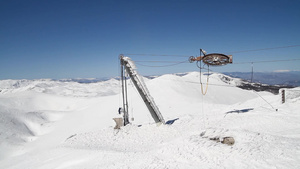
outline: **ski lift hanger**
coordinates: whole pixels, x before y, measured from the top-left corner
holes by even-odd
[[[206,54],[206,53],[207,52],[202,49],[200,49],[200,56],[198,57],[190,56],[189,58],[189,62],[191,63],[195,61],[201,61],[207,65],[212,66],[220,66],[232,63],[232,55],[228,55],[217,53]],[[203,57],[202,55],[203,53]]]

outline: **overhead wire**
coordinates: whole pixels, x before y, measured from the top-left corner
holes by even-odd
[[[147,62],[160,63],[175,63],[184,62],[182,61],[165,61],[151,60],[142,61],[136,60],[138,61],[134,61],[135,63],[140,62]],[[186,61],[185,60],[185,62],[186,62]]]
[[[276,47],[264,48],[256,49],[244,50],[240,51],[226,52],[227,53],[232,53],[230,54],[237,53],[242,53],[251,52],[258,51],[269,50],[280,49],[285,48],[300,47],[300,45],[292,45],[288,46],[282,46]]]
[[[211,83],[208,85],[218,86],[231,87],[237,87],[235,86],[227,85],[215,84]],[[190,83],[199,84],[199,82],[186,81],[184,82]],[[206,84],[205,82],[204,84]]]
[[[158,61],[152,60],[148,60],[146,61],[135,61],[135,63],[137,63],[142,66],[153,67],[159,67],[172,66],[184,63],[188,63],[190,61]],[[265,60],[257,61],[241,62],[234,62],[230,64],[245,64],[262,63],[279,62],[283,62],[296,61],[300,61],[300,57],[298,60],[298,58],[296,59],[292,59],[276,60]],[[174,64],[158,66],[150,65],[139,64],[143,62],[154,63],[174,63]]]
[[[173,66],[184,63],[186,63],[189,61],[164,61],[152,60],[148,60],[146,61],[135,61],[137,65],[148,67],[166,67]],[[284,60],[270,60],[258,61],[244,62],[232,63],[235,64],[250,64],[252,65],[251,78],[251,83],[253,80],[253,72],[254,74],[253,68],[253,64],[256,63],[260,63],[275,62],[292,61],[300,61],[300,59],[286,59]],[[160,63],[175,63],[173,64],[163,65],[157,66],[151,65],[139,64],[143,62]],[[200,80],[202,92],[205,95],[207,91],[208,82],[208,78],[206,83],[202,83],[201,78]],[[198,65],[199,64],[197,61],[197,66],[200,70],[200,74],[201,73],[201,69],[205,69],[209,71],[213,71],[208,67],[207,69]],[[210,84],[211,85],[219,86],[234,87],[232,86],[224,85]],[[204,93],[203,86],[203,84],[207,85],[206,86],[206,89]]]
[[[164,67],[173,66],[184,63],[188,63],[188,61],[163,61],[153,60],[141,61],[137,60],[139,61],[133,61],[139,65],[149,67]],[[300,57],[299,59],[292,59],[276,60],[267,60],[257,61],[241,62],[235,62],[231,63],[234,65],[235,64],[247,64],[260,63],[264,63],[279,62],[283,62],[296,61],[300,61]],[[142,62],[149,63],[175,63],[173,64],[163,65],[159,66],[149,65],[141,64],[139,63],[144,63]],[[204,69],[206,68],[201,68]]]
[[[152,60],[149,60],[145,61],[135,61],[136,64],[141,66],[148,67],[167,67],[174,66],[185,63],[188,63],[188,61],[164,61]],[[283,60],[268,60],[258,61],[240,62],[234,62],[231,64],[251,64],[252,66],[252,70],[251,83],[253,79],[253,64],[255,63],[259,63],[278,62],[296,61],[300,60],[300,59],[285,59]],[[228,52],[226,53],[243,53],[257,51],[270,50],[286,48],[299,47],[300,47],[300,45],[292,45],[288,46],[284,46],[265,48],[255,49],[238,51]],[[161,54],[124,54],[126,55],[145,56],[163,56],[182,57],[189,57],[191,56],[183,55],[179,55]],[[155,63],[171,63],[173,64],[163,65],[149,65],[141,64],[142,62]],[[206,88],[205,92],[203,92],[202,82],[201,79],[201,74],[200,76],[201,90],[203,95],[205,95],[207,91],[207,87]],[[198,62],[197,61],[197,65],[200,69],[200,75],[201,73],[201,69],[205,69],[204,67],[202,68],[198,66]],[[206,86],[209,86],[208,85],[208,77],[207,80]],[[209,66],[207,69],[209,73]],[[210,84],[213,85],[215,84]]]
[[[145,61],[135,61],[137,65],[148,67],[166,67],[173,66],[184,63],[186,63],[189,61],[181,61],[183,62],[177,61],[162,61],[152,60],[149,60]],[[197,66],[200,70],[200,77],[201,91],[204,96],[207,93],[209,81],[209,70],[210,72],[209,66],[207,69],[201,66],[201,62],[199,67],[199,62],[197,62]],[[250,64],[252,65],[251,78],[251,83],[253,80],[253,72],[254,74],[253,65],[255,63],[259,63],[274,62],[291,61],[295,61],[300,60],[300,59],[286,59],[284,60],[272,60],[256,61],[248,62],[232,63],[235,64]],[[208,70],[207,82],[206,83],[202,83],[201,74],[202,74],[201,70],[204,69]],[[160,63],[173,63],[175,64],[164,65],[158,66],[150,65],[138,64],[143,62]],[[234,87],[232,86],[222,85],[210,84],[211,85],[219,86]],[[205,91],[203,88],[203,84],[207,85],[206,86]]]
[[[187,61],[155,61],[149,60],[147,61],[135,61],[138,65],[148,67],[166,67],[173,66],[184,63],[187,63]],[[237,51],[227,52],[225,53],[232,53],[230,54],[238,53],[242,53],[258,51],[269,50],[279,49],[296,47],[300,47],[300,45],[291,45],[287,46],[280,46],[267,48],[263,48],[246,50]],[[146,54],[142,53],[138,54],[132,53],[124,54],[124,55],[133,56],[159,56],[178,57],[190,57],[190,55],[184,55],[166,54]],[[274,62],[278,62],[295,61],[300,60],[300,59],[287,59],[283,60],[271,60],[259,61],[241,62],[234,62],[231,64],[247,64],[252,63],[250,64],[257,63],[261,63]],[[142,62],[150,62],[155,63],[153,62],[160,63],[173,63],[175,64],[162,65],[158,66],[154,65],[151,65],[139,64]]]
[[[237,51],[225,52],[226,53],[234,54],[235,53],[242,53],[251,52],[260,51],[269,50],[282,49],[287,48],[300,47],[300,45],[289,45],[287,46],[281,46],[265,48],[253,49]],[[169,54],[147,54],[139,53],[141,54],[131,53],[127,53],[129,54],[124,54],[124,55],[141,56],[165,56],[182,57],[190,57],[190,55],[185,55]]]
[[[228,87],[233,87],[234,88],[238,86],[229,85],[231,84],[225,85],[219,84],[209,83],[209,85],[214,86]],[[187,81],[184,82],[190,83],[199,84],[199,82]],[[253,82],[254,84],[256,83],[254,82]],[[206,84],[205,82],[204,84]],[[296,89],[295,91],[297,91]],[[298,91],[300,91],[299,89]]]
[[[181,61],[183,62],[172,63],[174,64],[162,65],[157,66],[153,65],[148,65],[137,63],[136,64],[141,66],[148,67],[168,67],[177,65],[185,63],[188,63],[188,61]]]
[[[191,56],[183,55],[179,55],[165,54],[125,54],[123,55],[128,55],[128,56],[132,55],[137,56],[166,56],[181,57],[189,57]]]
[[[292,59],[278,60],[270,60],[258,61],[244,62],[234,62],[231,64],[248,64],[257,63],[261,63],[276,62],[280,62],[295,61],[300,60],[300,58],[298,59]]]
[[[259,93],[253,90],[254,92],[255,93],[263,100],[267,103],[274,109],[277,111],[277,109],[276,109],[265,99],[259,94],[257,94]]]

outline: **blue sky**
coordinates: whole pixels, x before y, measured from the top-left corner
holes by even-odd
[[[300,46],[268,50],[234,53],[237,51],[288,46],[300,45],[300,0],[247,0],[243,1],[237,0],[220,1],[184,0],[100,0],[96,1],[88,0],[26,0],[0,0],[0,79],[79,78],[90,78],[113,77],[119,75],[119,54],[148,54],[194,56],[199,55],[199,49],[203,48],[209,53],[217,53],[232,54],[236,63],[266,60],[300,59]],[[186,63],[175,66],[165,67],[146,67],[138,64],[138,71],[143,75],[148,75],[194,71],[199,71],[194,63]],[[261,63],[254,63],[254,71],[295,70],[299,70],[299,60],[298,61]],[[185,61],[188,57],[164,56],[147,56],[129,55],[134,61]],[[233,64],[211,69],[218,72],[235,71],[251,71],[251,64]],[[156,64],[151,62],[136,62],[145,65],[151,65]]]

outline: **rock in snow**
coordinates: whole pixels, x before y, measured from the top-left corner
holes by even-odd
[[[286,89],[286,103],[281,104],[281,94],[275,95],[266,91],[257,92],[250,90],[244,90],[236,86],[241,84],[241,80],[215,73],[210,74],[207,95],[202,95],[199,81],[200,75],[196,71],[182,75],[170,74],[144,80],[160,111],[167,121],[172,121],[171,125],[156,125],[136,90],[129,81],[128,85],[129,117],[135,120],[118,130],[113,129],[115,125],[113,118],[118,118],[118,109],[122,104],[119,81],[114,79],[89,83],[80,83],[72,81],[56,81],[47,79],[37,80],[0,80],[0,168],[11,169],[35,168],[50,169],[113,168],[253,168],[300,168],[300,88]],[[207,75],[202,75],[202,82],[206,82]],[[220,142],[210,140],[217,137]],[[206,84],[201,87],[205,88]]]

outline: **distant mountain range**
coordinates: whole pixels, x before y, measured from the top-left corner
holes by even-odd
[[[98,96],[109,95],[118,93],[119,89],[115,87],[120,85],[120,77],[116,77],[112,78],[85,78],[63,79],[47,79],[25,80],[27,79],[19,80],[0,80],[0,92],[3,93],[12,92],[18,89],[17,91],[21,91],[32,90],[40,92],[49,93],[55,93],[66,96],[68,95],[85,96],[91,96],[89,95]],[[292,72],[254,72],[252,81],[251,82],[252,72],[227,72],[222,74],[216,73],[212,73],[209,75],[218,74],[220,79],[224,82],[228,84],[234,83],[233,85],[246,90],[264,91],[268,91],[274,94],[278,94],[280,88],[291,88],[300,86],[300,71],[294,71]],[[95,86],[94,90],[89,90],[91,89],[82,87],[87,83],[96,83],[89,86]],[[177,73],[172,75],[184,77],[186,75],[194,73],[192,72],[188,73]],[[156,78],[161,76],[144,76],[145,78],[152,79]],[[62,82],[70,82],[68,85]]]
[[[110,79],[111,78],[74,78],[70,79],[59,79],[55,81],[66,82],[71,82],[86,83],[95,83],[103,81],[106,81]],[[55,80],[54,78],[53,80]]]
[[[287,72],[254,72],[253,75],[252,82],[255,83],[259,83],[273,85],[280,85],[291,86],[295,87],[300,86],[300,71],[291,71]],[[245,80],[251,82],[252,73],[250,72],[224,72],[224,74],[234,78],[240,78]]]

